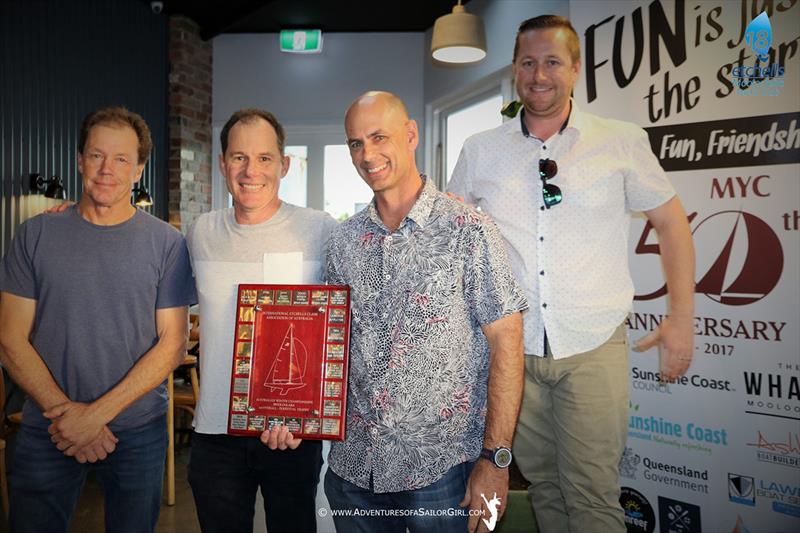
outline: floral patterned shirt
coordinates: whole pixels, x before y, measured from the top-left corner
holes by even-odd
[[[351,285],[352,312],[346,441],[333,443],[328,462],[335,473],[360,487],[380,493],[419,489],[437,481],[453,466],[477,458],[482,447],[486,409],[489,362],[489,346],[480,326],[527,308],[526,300],[508,265],[504,243],[494,223],[487,216],[438,192],[431,181],[423,177],[424,185],[418,200],[395,232],[390,232],[380,219],[373,203],[335,229],[330,238],[327,259],[327,278],[330,283]]]

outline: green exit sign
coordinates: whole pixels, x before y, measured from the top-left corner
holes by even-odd
[[[320,53],[322,50],[322,30],[282,30],[280,33],[280,48],[282,52],[299,53]]]

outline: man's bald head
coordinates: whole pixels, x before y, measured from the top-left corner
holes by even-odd
[[[363,107],[369,107],[375,105],[379,105],[383,107],[383,111],[389,113],[399,113],[399,119],[405,121],[409,119],[407,108],[401,99],[392,93],[384,91],[368,91],[360,96],[351,104],[346,113],[345,118],[345,124],[350,116],[357,109]]]

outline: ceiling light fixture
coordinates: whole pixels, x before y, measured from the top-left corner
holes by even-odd
[[[435,21],[432,38],[431,47],[432,57],[438,61],[449,63],[472,63],[482,60],[486,55],[486,42],[484,26],[480,17],[467,13],[459,0],[458,4],[453,7],[452,13],[440,17]]]

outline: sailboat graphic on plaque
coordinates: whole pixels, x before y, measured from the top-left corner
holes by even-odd
[[[295,325],[290,323],[282,342],[268,373],[264,386],[274,391],[278,391],[284,397],[289,391],[301,388],[307,384],[304,380],[307,363],[307,352],[303,343],[294,336]]]

